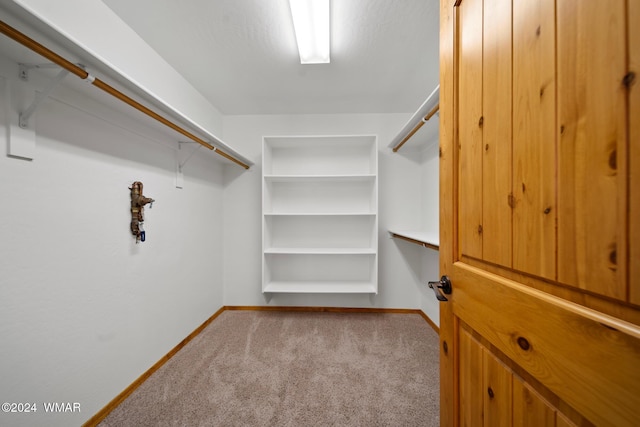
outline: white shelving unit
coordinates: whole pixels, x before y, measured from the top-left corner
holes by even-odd
[[[262,289],[264,293],[377,293],[378,202],[377,141],[375,136],[288,136],[284,137],[263,137],[263,282]]]

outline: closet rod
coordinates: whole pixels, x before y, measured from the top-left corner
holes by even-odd
[[[396,152],[420,129],[432,116],[438,112],[439,108],[439,104],[436,104],[436,106],[416,125],[404,139],[393,148],[393,151]]]
[[[74,74],[80,78],[89,82],[93,85],[152,118],[179,133],[211,150],[246,169],[250,169],[248,165],[215,147],[202,139],[196,136],[146,107],[99,79],[91,75],[86,71],[77,65],[72,63],[4,22],[0,20],[0,32],[26,47]]]
[[[405,124],[388,145],[388,147],[392,148],[393,152],[397,152],[419,129],[439,111],[439,86],[438,84],[418,109]]]

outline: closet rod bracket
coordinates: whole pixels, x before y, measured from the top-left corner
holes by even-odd
[[[33,64],[23,63],[19,63],[19,78],[24,81],[28,81],[29,77],[29,71],[33,69],[45,69],[60,68],[60,66],[54,63]]]
[[[182,173],[182,169],[195,153],[202,145],[195,141],[178,141],[178,146],[180,150],[183,143],[184,144],[193,143],[197,144],[197,145],[187,157],[184,161],[180,162],[178,162],[178,173]],[[213,151],[217,150],[214,146]]]
[[[28,128],[28,121],[43,100],[44,100],[48,97],[53,90],[69,73],[69,71],[65,69],[61,69],[57,75],[53,78],[43,90],[43,91],[36,94],[35,98],[32,102],[24,111],[19,114],[19,127],[24,129]]]

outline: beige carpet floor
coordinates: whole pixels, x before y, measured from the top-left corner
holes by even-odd
[[[303,312],[225,311],[106,417],[100,426],[381,426],[439,426],[438,336],[418,314],[392,314]]]

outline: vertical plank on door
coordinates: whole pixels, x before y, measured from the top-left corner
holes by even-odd
[[[513,376],[513,427],[551,427],[555,426],[555,410],[544,399],[519,377]]]
[[[469,332],[461,328],[459,336],[460,392],[460,423],[464,426],[483,426],[483,397],[484,393],[482,389],[483,383],[483,349],[479,343],[473,338]]]
[[[493,356],[487,348],[484,348],[483,357],[483,367],[484,375],[483,390],[485,394],[484,401],[484,415],[485,425],[495,427],[503,426],[507,427],[511,426],[512,416],[512,374],[510,370]]]
[[[627,300],[626,262],[627,208],[626,203],[627,145],[625,94],[626,90],[622,82],[626,72],[625,0],[582,0],[578,3],[559,1],[557,9],[558,83],[558,124],[559,128],[558,169],[558,281],[610,297]]]
[[[458,259],[457,236],[457,208],[455,204],[457,191],[456,173],[458,149],[455,145],[455,116],[454,112],[457,77],[454,61],[455,43],[454,35],[458,24],[457,18],[459,9],[456,5],[456,0],[440,0],[440,99],[439,138],[440,150],[439,172],[440,188],[439,201],[440,213],[439,217],[440,239],[439,263],[440,271],[450,271],[451,265]],[[440,304],[440,421],[443,426],[459,425],[458,394],[458,374],[455,356],[455,349],[457,324],[454,320],[451,304]]]
[[[459,173],[459,227],[460,253],[482,259],[482,119],[482,45],[483,35],[482,0],[463,0],[459,7],[459,41],[458,96],[457,103],[459,112],[458,117],[459,169],[465,173]]]
[[[512,257],[512,211],[510,205],[512,193],[511,187],[512,179],[511,132],[512,108],[511,75],[512,59],[511,26],[512,22],[511,9],[511,0],[484,0],[483,65],[483,116],[482,139],[484,155],[483,164],[482,195],[483,211],[482,216],[483,234],[483,259],[504,266],[511,267]]]
[[[576,424],[574,423],[561,413],[557,411],[556,416],[556,427],[576,427]]]
[[[630,303],[640,305],[640,118],[640,24],[640,2],[633,0],[628,0],[628,17],[627,26],[629,33],[629,39],[627,48],[629,52],[629,71],[635,73],[635,83],[632,83],[629,89],[629,110],[628,114],[629,126],[629,134],[628,138],[630,154],[630,180],[629,184],[630,194],[629,222],[630,226],[629,240],[630,248],[630,270],[629,274],[630,282]]]
[[[554,0],[513,1],[513,188],[514,192],[513,237],[513,268],[545,278],[556,279],[556,252],[555,219],[556,215],[555,186],[555,104],[556,100],[555,67],[555,21]]]

